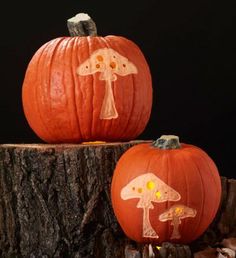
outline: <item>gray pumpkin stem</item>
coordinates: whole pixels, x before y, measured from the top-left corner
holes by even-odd
[[[180,142],[179,141],[179,137],[174,135],[163,135],[155,141],[153,142],[153,146],[158,148],[161,149],[177,149],[181,148]]]
[[[84,13],[78,13],[77,15],[67,20],[67,26],[71,37],[79,36],[97,36],[97,30],[95,22],[94,22],[88,14]]]

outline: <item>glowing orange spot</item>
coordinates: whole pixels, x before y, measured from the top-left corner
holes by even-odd
[[[96,57],[99,62],[103,62],[103,57],[100,55],[99,55]]]
[[[98,64],[96,64],[96,68],[100,68],[100,65]]]
[[[142,188],[138,188],[138,193],[142,193]]]
[[[115,62],[111,62],[110,65],[110,66],[112,69],[116,68],[116,63]]]
[[[161,194],[158,190],[155,194],[158,199],[160,199],[161,195]]]
[[[182,213],[183,209],[179,207],[178,206],[175,210],[175,213],[178,214]]]
[[[104,141],[90,141],[86,142],[82,142],[81,144],[86,145],[101,144],[107,143]]]

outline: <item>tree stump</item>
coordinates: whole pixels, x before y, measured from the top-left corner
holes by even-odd
[[[121,155],[130,147],[144,141],[133,141],[124,143],[65,145],[32,144],[0,145],[0,257],[74,257],[78,258],[101,257],[111,258],[124,257],[124,246],[129,241],[123,234],[117,222],[112,209],[110,197],[110,186],[114,168]]]

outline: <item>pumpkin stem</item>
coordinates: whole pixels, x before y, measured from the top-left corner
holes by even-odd
[[[97,30],[95,22],[94,22],[88,14],[82,13],[80,13],[75,16],[67,20],[67,25],[70,35],[70,36],[74,37],[75,36],[97,36]]]
[[[155,141],[153,142],[153,146],[158,148],[161,149],[177,149],[181,148],[180,142],[179,141],[179,137],[174,135],[163,135]]]

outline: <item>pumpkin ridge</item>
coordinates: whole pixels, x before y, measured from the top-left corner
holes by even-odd
[[[164,151],[161,151],[158,149],[152,147],[154,146],[150,145],[150,152],[146,153],[151,156],[151,161],[149,164],[148,170],[145,170],[156,175],[158,174],[153,172],[156,171],[156,165],[154,164],[161,164],[161,165],[159,165],[161,169],[160,170],[161,177],[159,174],[159,178],[163,181],[168,185],[168,173],[165,173],[162,168],[164,167],[162,164],[164,164],[166,159],[168,155],[169,154]],[[156,215],[155,219],[158,220],[159,213],[158,204],[156,204],[156,210],[158,211]],[[155,167],[154,171],[152,171],[154,170],[149,168],[151,162],[153,163]],[[168,239],[169,230],[169,226],[167,231],[165,231],[166,235],[165,238]],[[166,210],[168,207],[168,202],[165,202]],[[159,152],[159,155],[156,155],[156,152]],[[159,228],[154,228],[157,229],[157,234],[159,229]],[[165,175],[165,178],[163,178],[163,175]],[[163,238],[162,236],[161,238]]]
[[[166,153],[164,150],[164,155],[166,158],[167,162],[166,162],[168,167],[167,168],[167,178],[165,182],[168,185],[170,185],[170,181],[169,183],[171,177],[170,175],[171,169],[170,160],[170,156],[171,154],[167,151]],[[172,223],[168,223],[168,226],[166,231],[165,232],[165,238],[168,239],[169,239],[170,234],[171,230],[171,226],[170,224]],[[165,203],[165,210],[169,209],[169,201],[168,201],[166,202]]]
[[[128,45],[129,46],[135,49],[139,54],[143,61],[144,64],[145,62],[147,69],[147,71],[148,75],[149,73],[151,85],[152,83],[151,74],[149,66],[147,65],[147,61],[142,51],[140,54],[139,47],[135,43],[125,37],[119,36],[118,38],[122,41],[126,42]],[[147,122],[143,124],[139,122],[145,120],[142,118],[146,116],[144,116],[145,107],[142,107],[139,112],[140,116],[138,117],[141,118],[136,120],[137,122],[136,127],[133,132],[133,138],[136,138],[140,131],[143,132],[146,127],[147,123]],[[136,87],[137,87],[135,83],[134,74],[131,74],[133,82],[133,92],[134,98],[135,100]],[[149,111],[148,120],[150,119],[151,112],[151,108]],[[132,112],[134,108],[134,104],[132,107]],[[152,101],[152,97],[150,101],[151,103]],[[145,89],[147,90],[146,87]],[[152,87],[151,90],[152,92]],[[141,130],[140,128],[141,126]]]
[[[95,107],[95,102],[94,104],[95,100],[95,74],[93,74],[95,73],[91,74],[92,78],[92,84],[91,82],[92,86],[91,88],[92,94],[91,92],[92,98],[92,107]],[[94,110],[92,110],[91,115],[91,119],[88,119],[91,121],[90,128],[90,139],[92,134],[92,133],[94,130],[94,119],[95,121],[94,116],[94,112],[95,114]],[[91,37],[86,37],[89,51],[89,53],[93,52],[90,50],[92,49],[91,45],[92,47],[91,41]],[[103,140],[102,138],[101,140]]]
[[[128,125],[129,127],[130,118],[132,117],[131,115],[133,110],[134,94],[134,89],[133,80],[132,83],[132,102],[131,109],[129,113],[129,117],[125,126],[124,127],[122,122],[119,124],[122,124],[123,130],[119,130],[120,132],[120,138],[122,139],[126,138],[125,137],[124,133],[125,134],[127,130]],[[119,44],[115,44],[117,52],[121,54],[123,52],[124,52],[126,57],[128,56],[126,54],[123,48],[121,52],[121,49]],[[105,37],[105,39],[110,48],[112,48],[110,44],[110,37],[112,36],[109,36]],[[116,86],[115,87],[116,82],[114,80],[113,84],[114,82],[114,90]],[[124,103],[125,99],[125,97],[124,99],[122,95],[122,100]],[[121,38],[118,36],[116,36],[116,38]],[[133,79],[133,74],[130,74],[132,77]],[[122,103],[123,105],[125,104],[123,103]]]
[[[135,91],[133,74],[131,74],[132,80],[132,99],[131,110],[130,110],[128,119],[125,128],[124,126],[123,135],[120,137],[123,137],[126,132],[131,120],[134,108],[134,107]]]
[[[218,169],[214,163],[213,164],[212,160],[209,155],[205,152],[204,151],[200,152],[200,148],[194,148],[194,151],[197,151],[197,155],[201,157],[201,161],[203,161],[208,168],[210,172],[211,170],[210,176],[212,181],[213,180],[216,188],[220,187],[220,192],[221,190],[221,183],[219,180],[217,183],[215,175],[215,170],[213,169],[212,168],[209,164],[210,161],[211,163],[216,169],[218,172]],[[212,220],[213,220],[218,210],[217,208],[214,213],[212,215]],[[218,208],[220,204],[220,198],[218,201]],[[207,161],[208,159],[208,163]]]
[[[196,235],[196,233],[199,229],[199,227],[201,223],[201,219],[204,211],[205,199],[205,194],[208,194],[206,193],[205,193],[205,189],[203,181],[204,181],[200,172],[200,171],[199,167],[194,158],[190,155],[188,156],[192,162],[190,163],[194,165],[199,176],[201,183],[201,189],[202,195],[201,210],[202,211],[198,212],[198,216],[199,218],[198,223],[195,224],[195,228],[194,230],[192,229],[194,235]],[[190,152],[191,154],[193,153],[191,152]],[[198,233],[197,235],[199,235]]]
[[[107,48],[112,49],[114,48],[112,47],[108,38],[109,37],[105,37],[101,39],[104,41],[104,42]],[[115,95],[115,87],[117,87],[116,84],[117,81],[113,81],[112,84],[113,92],[114,100],[116,100]],[[120,46],[116,44],[116,46],[115,51],[117,51],[120,55],[119,47]],[[113,127],[114,123],[115,122],[113,118],[110,125],[110,127],[114,128]],[[116,105],[117,107],[117,103],[116,101]],[[119,125],[119,127],[121,123],[122,124],[121,122]],[[118,36],[115,37],[118,38]],[[110,128],[109,132],[111,130]],[[120,137],[118,138],[123,138],[121,137]],[[118,79],[120,79],[119,77]]]
[[[215,173],[211,166],[210,167],[209,163],[206,162],[206,159],[209,159],[210,163],[211,161],[212,166],[213,166],[218,170],[217,166],[213,163],[211,157],[204,151],[200,151],[200,148],[196,147],[195,146],[194,151],[196,151],[199,156],[201,156],[203,161],[205,162],[208,167],[211,172],[212,170],[212,173]],[[221,183],[219,181],[217,182],[215,177],[213,175],[213,179],[215,183],[215,185],[216,185],[221,187]]]
[[[45,55],[42,60],[38,62],[41,63],[40,67],[40,71],[36,72],[41,75],[40,76],[39,87],[36,87],[36,91],[38,92],[38,91],[42,86],[42,81],[46,81],[47,83],[47,92],[49,92],[48,96],[50,96],[49,98],[51,99],[50,92],[50,78],[49,74],[50,74],[50,68],[49,70],[46,74],[47,74],[45,79],[41,77],[45,73],[41,72],[47,67],[45,64],[47,61],[46,55]],[[50,67],[51,69],[51,63],[55,55],[56,50],[59,46],[62,41],[63,41],[65,37],[61,37],[61,38],[56,39],[49,42],[50,43],[46,45],[43,52],[49,52],[48,51],[51,44],[52,46],[52,54],[50,57]],[[48,107],[48,101],[49,102],[49,106],[51,110],[51,102],[47,100],[45,101],[47,104],[46,104]],[[42,119],[42,123],[46,126],[47,129],[47,122]],[[40,100],[41,102],[40,98],[37,98],[37,104],[39,105]],[[40,112],[40,117],[42,118],[46,116],[42,116],[42,109]],[[51,140],[51,131],[48,129],[48,132]],[[51,120],[48,118],[47,116],[47,120]],[[54,136],[54,140],[56,138],[58,138]],[[36,67],[39,69],[39,66]],[[42,52],[42,56],[41,56],[42,58],[43,54]]]
[[[73,107],[73,114],[72,114],[74,118],[72,118],[73,124],[75,119],[76,122],[75,123],[80,137],[77,138],[81,138],[81,133],[79,117],[78,115],[76,101],[75,92],[76,86],[76,82],[78,78],[77,78],[75,73],[72,68],[72,66],[70,66],[70,69],[72,77],[72,87],[73,89],[71,91],[73,103],[72,105]],[[76,47],[77,43],[79,46],[79,42],[76,41],[79,41],[80,37],[72,37],[70,41],[72,45],[72,49],[70,52],[70,63],[73,64],[75,63],[74,57],[73,53],[76,52]],[[73,128],[73,125],[72,126]]]
[[[137,119],[136,124],[133,131],[133,136],[135,139],[137,135],[137,131],[141,131],[141,130],[139,130],[140,125],[141,125],[140,121],[142,121],[142,119],[144,112],[145,108],[143,106],[143,101],[142,103],[142,107],[139,111],[139,119]],[[135,99],[136,88],[136,84],[134,83],[135,81],[133,73],[131,76],[132,76],[133,86],[134,84],[134,89],[133,94]],[[134,106],[133,104],[132,110],[133,112]],[[144,127],[145,129],[146,125],[146,123]],[[143,132],[143,129],[142,131]]]
[[[184,185],[185,187],[185,191],[184,195],[186,198],[186,206],[189,207],[190,198],[189,197],[188,176],[187,177],[188,173],[184,172],[183,171],[185,183]],[[181,155],[179,160],[178,158],[178,162],[182,165],[180,166],[181,168],[184,167],[185,161],[183,161],[183,157]],[[181,222],[182,226],[183,232],[185,232],[186,224],[186,220],[184,220]]]
[[[140,123],[140,121],[143,121],[143,116],[145,108],[143,106],[143,100],[142,95],[143,97],[143,92],[138,95],[137,94],[137,89],[138,87],[135,82],[135,74],[130,74],[132,79],[133,93],[133,103],[131,111],[133,112],[133,111],[135,107],[135,99],[138,98],[142,101],[140,101],[138,102],[142,104],[142,108],[139,108],[139,109],[136,115],[140,119],[136,119],[136,123],[130,131],[134,139],[135,138],[136,138],[138,134],[138,130],[139,132],[141,131],[142,133],[145,127],[146,127],[147,123]],[[129,47],[135,47],[136,51],[139,52],[139,50],[138,46],[129,40],[128,40],[123,37],[119,37],[120,40],[127,43]],[[142,58],[143,62],[146,62],[146,60],[143,54],[141,53],[140,57]],[[127,127],[128,127],[130,120],[127,122]],[[130,116],[130,118],[131,120],[132,116]],[[127,49],[123,50],[126,51],[126,50]],[[139,69],[140,71],[140,66]],[[141,128],[142,130],[139,129]],[[131,115],[131,112],[130,113]],[[150,119],[150,116],[149,117]]]
[[[152,169],[150,168],[151,164],[153,161],[154,159],[156,163],[156,161],[155,150],[154,151],[152,148],[148,149],[144,155],[142,155],[142,157],[144,160],[148,158],[147,164],[146,165],[146,169],[143,170],[148,172],[146,173],[153,173]],[[141,147],[138,153],[136,153],[136,154],[138,158],[138,154],[142,154],[142,149]],[[158,160],[162,160],[163,159],[163,155],[161,155],[158,159]],[[142,210],[142,214],[143,216],[143,212]],[[134,154],[133,152],[132,157]],[[131,181],[131,179],[128,180]],[[142,237],[143,239],[143,236]]]
[[[112,119],[108,121],[103,121],[107,123],[106,126],[106,130],[107,128],[105,135],[109,137],[107,138],[110,138],[109,133],[112,129],[113,128],[114,120],[115,119]],[[111,48],[109,44],[105,38],[101,37],[99,39],[101,42],[102,40],[104,44],[107,48]],[[113,96],[114,94],[114,80],[112,83],[113,91]],[[114,98],[115,100],[115,95]]]
[[[139,119],[137,120],[133,135],[134,138],[136,138],[138,134],[137,135],[137,131],[139,131],[140,123],[141,125],[140,121],[142,121],[143,114],[144,112],[144,108],[143,108],[141,109],[140,110],[139,115]],[[135,94],[136,92],[134,75],[132,73],[131,77],[132,76],[133,85],[134,85],[133,95],[133,99],[135,99],[136,94]],[[133,104],[132,108],[132,112],[133,112],[134,106]],[[147,125],[143,126],[146,127],[146,126]],[[142,131],[143,133],[143,130]]]
[[[212,176],[214,172],[215,175],[215,172],[213,168],[212,170],[212,166],[215,166],[214,167],[218,172],[218,170],[217,166],[213,163],[212,158],[204,151],[199,148],[199,147],[191,145],[191,147],[195,148],[194,149],[194,152],[197,154],[194,154],[202,157],[201,159],[205,162],[207,167],[208,167],[210,171],[212,171],[211,175],[216,185],[220,187],[221,187],[221,182],[217,182],[215,177],[213,176]],[[210,161],[210,162],[212,165],[211,167],[206,160]],[[185,149],[186,152],[191,153],[193,153],[188,151],[190,150],[186,149]]]
[[[188,181],[188,175],[186,172],[182,174],[184,174],[185,186],[187,187],[185,188],[186,190],[185,194],[186,198],[186,206],[189,207],[190,198],[189,193],[189,189],[188,184],[189,186]],[[185,231],[186,225],[186,220],[183,220],[182,223],[183,223],[182,227],[184,232],[185,232],[184,229]]]
[[[80,125],[80,122],[77,108],[76,95],[76,86],[78,78],[77,77],[71,66],[70,68],[71,70],[73,85],[72,95],[73,94],[72,100],[73,98],[74,115],[76,122],[77,128],[81,139],[82,136]],[[79,46],[80,37],[74,37],[73,39],[72,37],[73,43],[71,54],[71,55],[70,59],[72,64],[75,63],[76,63],[75,56],[77,57],[79,55],[73,55],[74,51],[76,54],[76,48],[77,44]]]
[[[50,57],[50,67],[48,70],[48,74],[47,79],[49,83],[48,82],[49,88],[50,104],[50,108],[52,111],[51,105],[52,101],[51,100],[51,89],[52,85],[51,82],[51,78],[50,74],[52,73],[51,69],[52,65],[52,63],[56,63],[55,61],[55,57],[58,53],[58,49],[60,53],[60,48],[64,48],[66,49],[70,41],[70,38],[68,37],[63,37],[58,43],[52,51],[52,55]],[[64,137],[63,132],[63,128],[59,127],[61,126],[55,126],[57,127],[53,129],[56,131],[58,131],[58,135],[60,135],[60,138],[56,137],[57,139],[57,140],[62,137],[63,139]],[[66,87],[64,83],[65,74],[63,71],[62,76],[62,82],[61,87],[62,87],[64,92],[66,92]],[[64,56],[65,58],[66,51],[63,51],[63,67],[66,65],[64,61],[65,60]],[[66,39],[66,46],[64,46],[65,42],[64,42]],[[62,40],[63,42],[63,46],[61,46]]]
[[[133,114],[134,107],[135,105],[135,100],[134,102],[136,95],[136,88],[134,82],[135,81],[134,78],[134,74],[130,74],[130,75],[132,79],[132,90],[133,88],[132,97],[132,104],[130,113],[128,121],[125,128],[124,133],[125,133],[129,125],[131,119],[133,115],[130,114]],[[136,121],[136,125],[134,125],[130,131],[133,138],[137,137],[135,132],[137,129],[139,125],[140,121],[140,119],[137,119]],[[142,112],[142,108],[140,113],[140,111],[140,109],[138,113],[139,115],[140,118],[140,114]],[[126,50],[124,49],[121,50],[124,52],[126,52]],[[125,40],[123,38],[119,37],[121,40]]]
[[[46,123],[44,123],[39,106],[38,101],[38,95],[37,86],[36,88],[34,84],[33,86],[34,96],[33,96],[36,101],[34,101],[35,107],[36,110],[39,115],[42,127],[43,127],[44,133],[45,131],[47,135],[50,135],[50,133],[46,125]],[[27,98],[28,100],[28,96],[29,94],[27,88],[31,87],[32,86],[28,84],[29,77],[31,77],[31,75],[26,74],[24,81],[24,83],[27,82],[27,85],[24,84],[24,87],[22,97],[24,103],[24,99]],[[40,56],[37,56],[37,63],[32,65],[35,66],[39,71],[39,64],[46,47],[50,42],[48,42],[42,46],[38,51],[37,54]],[[23,105],[24,111],[26,113],[28,113],[28,108],[26,108],[26,105]],[[37,78],[41,75],[38,71],[37,76]],[[32,64],[34,60],[33,58],[30,62],[30,64]],[[29,119],[28,123],[31,124],[31,119]],[[36,134],[39,135],[40,135],[37,130]],[[32,92],[31,93],[32,95]]]
[[[165,184],[169,185],[168,178],[169,180],[169,174],[168,170],[169,170],[169,166],[168,165],[168,169],[164,169],[163,170],[164,166],[163,164],[167,164],[168,153],[164,151],[161,152],[159,149],[156,149],[151,146],[153,148],[154,152],[153,151],[154,160],[156,164],[159,164],[159,174],[156,172],[157,170],[155,166],[154,172],[155,170],[154,174],[160,178]],[[167,231],[166,229],[164,238],[162,233],[161,235],[158,226],[157,228],[157,232],[159,232],[160,240],[161,241],[168,238],[169,230],[169,226]],[[156,220],[158,220],[159,214],[159,210],[157,205],[157,211],[158,211],[155,217]],[[165,209],[169,208],[168,207],[168,203],[167,201],[162,204],[165,205]],[[158,155],[154,154],[158,151]],[[164,225],[165,229],[167,228],[166,225]]]
[[[104,140],[109,141],[108,132],[113,129],[111,128],[112,122],[113,119],[109,120],[104,119],[100,119],[101,110],[102,106],[102,102],[100,107],[99,105],[99,118],[98,116],[99,123],[97,124],[102,125],[103,129],[104,127],[103,131],[101,128],[101,126],[99,128],[99,134],[101,134],[100,132],[102,130],[102,131],[102,136],[104,138],[100,140]],[[94,86],[93,84],[94,93],[95,91],[100,93],[102,91],[104,92],[102,95],[101,93],[102,100],[103,98],[104,100],[105,89],[105,79],[102,84],[103,85],[99,85]],[[102,48],[106,48],[108,47],[103,37],[96,37],[97,41],[97,45],[100,47],[98,49]],[[98,89],[97,90],[97,86],[102,88]],[[110,130],[108,127],[110,124]],[[96,103],[95,101],[95,105],[96,107]],[[95,100],[97,98],[96,96]],[[104,88],[104,91],[103,90]]]
[[[79,115],[80,107],[80,106],[84,98],[83,93],[83,91],[80,86],[81,84],[80,77],[74,81],[75,83],[75,89],[74,94],[76,115],[78,120],[78,126],[80,130],[81,138],[83,140],[85,140],[83,128],[83,120],[82,122]],[[83,43],[80,41],[84,41],[85,37],[75,37],[75,40],[78,41],[77,45],[74,46],[78,46]],[[76,56],[78,61],[78,64],[80,64],[80,55],[77,54]],[[82,99],[81,103],[78,103],[78,97],[81,96],[81,100]],[[78,91],[78,94],[76,94],[76,91]],[[77,51],[78,53],[78,50]]]
[[[134,106],[135,95],[136,91],[134,83],[134,74],[130,74],[130,75],[132,79],[132,102],[131,109],[129,113],[129,117],[127,121],[127,123],[124,129],[123,133],[125,133],[126,132],[131,120],[132,116],[131,114],[133,114]],[[136,122],[139,123],[139,120]],[[124,50],[123,50],[124,52],[126,51]],[[132,133],[130,134],[133,135]],[[132,130],[130,131],[132,132]]]

